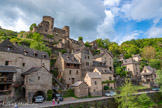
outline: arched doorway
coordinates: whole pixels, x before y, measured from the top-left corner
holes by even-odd
[[[32,102],[34,102],[36,96],[43,96],[45,100],[46,98],[45,93],[42,91],[38,91],[36,92],[35,92],[34,96],[33,94]]]

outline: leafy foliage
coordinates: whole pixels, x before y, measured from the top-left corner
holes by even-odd
[[[79,36],[81,37],[78,37],[78,39],[79,41],[84,39],[82,38],[84,37]]]
[[[104,86],[104,90],[108,90],[109,88],[109,86]]]
[[[155,52],[156,54],[155,50],[156,49],[151,46],[147,46],[146,48],[145,46],[143,50],[145,50],[141,53],[143,58],[147,60],[154,59],[155,57]]]
[[[121,88],[121,92],[118,96],[121,98],[116,97],[118,98],[115,98],[116,100],[119,104],[119,106],[117,107],[122,108],[139,108],[137,106],[137,102],[135,101],[136,97],[137,96],[132,95],[137,92],[136,88],[135,90],[131,82],[127,80],[126,79],[125,83]]]
[[[154,104],[150,98],[150,97],[147,96],[147,94],[142,94],[138,96],[137,99],[138,107],[141,108],[149,108],[149,107],[154,105]]]
[[[33,23],[30,27],[30,31],[34,30],[33,29],[33,27],[36,27],[36,23]]]
[[[162,94],[162,69],[158,70],[157,69],[157,73],[156,71],[157,75],[156,79],[157,85],[158,83],[160,87],[160,91]]]
[[[85,42],[85,46],[88,47],[93,47],[88,43],[90,42]]]
[[[48,90],[47,93],[47,100],[50,101],[51,101],[53,97],[52,98],[53,94],[53,91],[52,90]]]

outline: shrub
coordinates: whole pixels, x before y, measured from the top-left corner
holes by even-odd
[[[47,93],[47,97],[48,95],[47,100],[50,101],[51,101],[53,97],[52,98],[53,91],[52,90],[48,90]]]
[[[83,37],[80,36],[78,39],[79,40],[83,40]]]
[[[64,96],[62,97],[75,97],[74,90],[72,89],[70,89],[64,92]]]
[[[104,90],[108,90],[109,88],[109,86],[104,86]]]

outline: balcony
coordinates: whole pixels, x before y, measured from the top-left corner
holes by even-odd
[[[9,84],[13,82],[12,79],[12,77],[2,76],[0,78],[0,84]]]
[[[65,62],[65,68],[75,69],[79,69],[80,66],[77,64],[66,64]]]

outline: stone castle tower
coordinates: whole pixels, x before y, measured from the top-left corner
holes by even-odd
[[[43,16],[43,19],[41,23],[37,25],[39,26],[35,27],[34,27],[32,32],[38,32],[44,35],[48,35],[46,34],[51,35],[58,36],[64,38],[69,38],[70,31],[70,27],[68,26],[64,26],[62,29],[54,27],[54,18],[53,18],[50,16]]]

